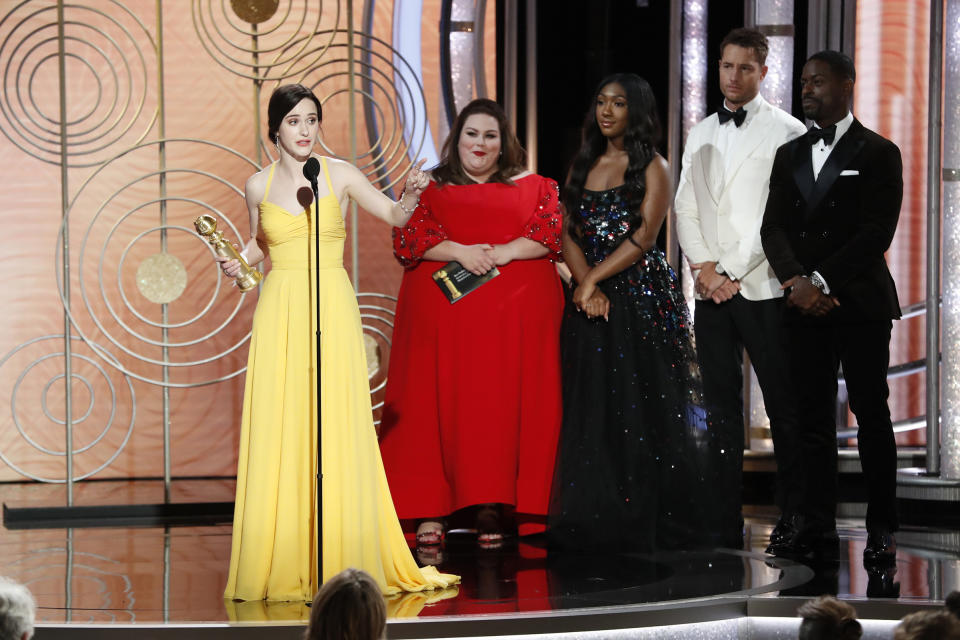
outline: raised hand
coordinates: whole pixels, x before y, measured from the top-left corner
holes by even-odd
[[[426,189],[430,181],[429,176],[421,169],[426,160],[425,158],[420,160],[408,171],[404,185],[403,191],[406,196],[419,198],[420,194]]]

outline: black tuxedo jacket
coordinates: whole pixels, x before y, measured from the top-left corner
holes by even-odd
[[[763,251],[781,283],[795,276],[819,272],[841,304],[826,316],[826,322],[861,322],[900,318],[900,307],[895,286],[884,257],[897,227],[903,191],[901,154],[897,146],[854,120],[850,128],[837,142],[815,182],[808,136],[802,136],[779,147],[772,169],[769,194],[761,228]]]

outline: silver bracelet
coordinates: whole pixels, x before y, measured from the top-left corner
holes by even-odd
[[[402,211],[408,215],[412,215],[419,203],[419,196],[413,206],[409,210],[404,206],[402,202],[405,195],[405,189],[401,194],[401,195],[397,202]]]

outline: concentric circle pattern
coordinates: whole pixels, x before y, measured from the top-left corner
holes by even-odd
[[[259,169],[252,160],[220,144],[192,139],[168,139],[138,145],[103,163],[79,188],[62,223],[71,237],[70,299],[61,277],[60,249],[57,253],[56,273],[59,291],[75,330],[99,354],[96,344],[106,344],[118,357],[105,359],[107,364],[138,380],[167,387],[195,387],[233,378],[244,371],[248,332],[227,328],[235,321],[248,328],[257,293],[240,294],[230,278],[223,277],[213,258],[213,248],[194,230],[193,221],[201,214],[213,214],[228,241],[241,244],[249,236],[242,190],[231,180]],[[165,169],[153,171],[161,144]],[[164,190],[158,193],[157,182],[162,174]],[[193,163],[202,156],[202,167]],[[227,177],[214,174],[212,167]]]
[[[117,145],[131,145],[142,141],[152,129],[157,117],[156,99],[152,91],[157,64],[153,36],[139,17],[115,0],[96,3],[65,2],[62,38],[59,28],[57,2],[23,1],[0,18],[0,132],[23,152],[50,164],[61,164],[65,152],[67,166],[74,167],[95,166],[116,152]],[[64,80],[61,91],[61,61]]]
[[[108,555],[82,550],[89,545],[67,539],[50,537],[49,543],[35,547],[7,565],[5,569],[14,579],[28,587],[38,600],[37,623],[64,623],[64,608],[69,605],[76,609],[69,612],[69,623],[131,623],[137,621],[137,609],[144,604],[138,601],[133,580],[124,570],[129,564],[122,551],[123,544]],[[69,569],[70,583],[64,584],[64,567]]]
[[[19,473],[34,480],[55,483],[65,483],[64,473],[66,408],[65,403],[65,342],[62,335],[47,335],[26,342],[0,357],[0,396],[9,399],[10,416],[0,416],[0,423],[12,427],[0,429],[0,459]],[[136,412],[136,397],[131,380],[116,370],[117,361],[111,352],[101,345],[85,344],[77,337],[71,339],[71,378],[74,481],[89,477],[108,467],[123,450],[132,434]]]
[[[224,0],[192,0],[191,7],[193,22],[197,37],[205,49],[218,64],[230,72],[255,81],[282,80],[300,75],[310,68],[311,62],[303,53],[316,47],[323,51],[329,42],[332,32],[322,32],[322,22],[329,23],[328,28],[335,28],[340,18],[340,2],[313,2],[309,0],[273,2],[269,0],[236,0],[228,3]],[[336,7],[333,11],[324,9],[332,4]]]
[[[406,60],[386,42],[374,36],[361,32],[354,32],[354,59],[351,67],[348,49],[348,32],[342,29],[318,34],[321,39],[330,43],[322,49],[316,48],[304,52],[303,57],[311,62],[309,71],[299,81],[309,87],[321,98],[327,112],[329,104],[343,100],[339,113],[349,113],[350,78],[353,77],[356,100],[357,131],[366,131],[366,144],[357,145],[356,165],[385,192],[401,181],[412,159],[418,158],[426,141],[428,116],[423,88],[416,79],[418,75]],[[345,128],[348,122],[325,127],[323,149],[330,155],[350,160],[350,154],[344,140],[338,140],[343,147],[333,146],[333,128]]]

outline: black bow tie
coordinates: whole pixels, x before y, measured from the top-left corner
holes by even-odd
[[[832,145],[835,139],[836,133],[836,124],[835,124],[825,128],[812,127],[807,133],[808,138],[811,145],[815,144],[819,140],[823,140],[826,145]]]
[[[720,124],[724,124],[731,119],[733,119],[735,126],[738,127],[744,122],[747,114],[746,110],[742,107],[733,112],[729,110],[724,106],[722,106],[717,112]]]

